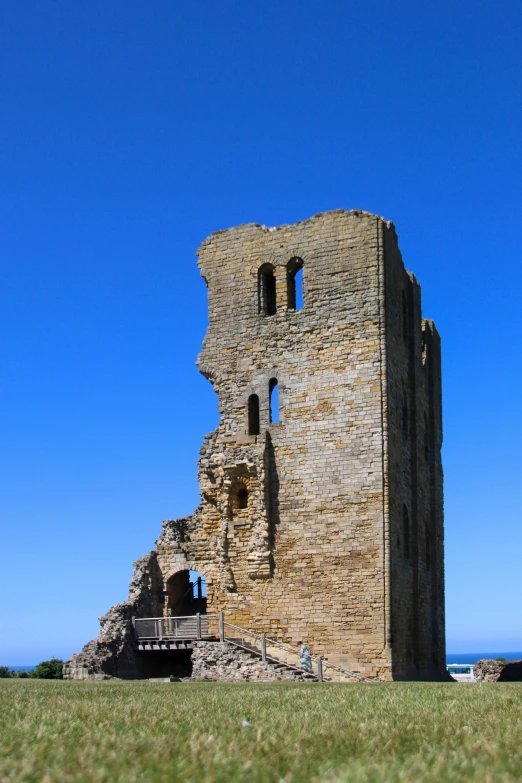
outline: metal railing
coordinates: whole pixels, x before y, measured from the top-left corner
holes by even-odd
[[[148,641],[164,641],[181,639],[192,640],[216,636],[217,624],[217,615],[205,615],[197,614],[190,616],[151,618],[133,618],[134,635],[139,642]]]
[[[181,640],[191,640],[219,638],[221,642],[226,642],[259,656],[262,661],[285,667],[304,675],[308,674],[319,681],[338,682],[381,682],[380,678],[369,678],[356,671],[349,670],[326,660],[321,656],[311,656],[311,669],[305,668],[301,662],[299,649],[269,638],[264,634],[258,634],[225,621],[223,611],[217,614],[154,618],[133,618],[133,626],[136,639],[139,643]]]
[[[319,681],[340,682],[349,682],[358,681],[375,683],[381,681],[380,678],[369,678],[356,671],[352,671],[327,661],[321,656],[311,656],[311,670],[306,670],[300,660],[300,653],[299,649],[269,638],[264,634],[257,634],[224,621],[224,614],[220,611],[219,621],[220,640],[228,642],[260,656],[262,660],[281,665],[304,674],[310,674]]]

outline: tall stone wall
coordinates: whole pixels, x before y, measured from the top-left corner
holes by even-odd
[[[392,227],[383,227],[383,245],[385,277],[387,396],[387,438],[385,473],[388,477],[387,502],[389,509],[389,550],[391,581],[389,614],[390,643],[393,649],[394,674],[410,678],[435,676],[445,669],[444,588],[442,477],[440,451],[442,442],[440,342],[434,323],[422,319],[420,289],[415,277],[404,269],[395,232]]]
[[[198,364],[218,394],[221,419],[206,467],[202,465],[203,517],[224,526],[226,562],[218,579],[204,567],[200,569],[211,578],[209,605],[223,609],[233,624],[264,629],[274,637],[293,644],[305,637],[315,652],[348,667],[379,674],[391,666],[390,651],[385,646],[382,516],[382,433],[379,268],[377,223],[374,217],[340,212],[319,216],[301,224],[270,230],[252,224],[213,235],[200,248],[200,267],[208,286],[209,326]],[[303,263],[304,307],[299,311],[288,306],[287,265],[296,257]],[[270,266],[275,274],[277,311],[271,315],[260,312],[259,269]],[[238,470],[249,489],[249,505],[245,515],[226,507]],[[248,398],[256,393],[260,404],[260,436],[248,436]],[[269,423],[269,380],[278,379],[280,422]],[[255,484],[261,479],[269,499],[268,523],[262,537],[258,528],[267,508]],[[270,563],[269,571],[255,571],[245,547]],[[203,548],[211,553],[213,548],[207,538]],[[260,463],[269,465],[261,477]],[[230,584],[222,577],[226,568]]]
[[[218,395],[220,422],[217,430],[205,437],[198,466],[201,502],[193,516],[165,522],[155,550],[164,590],[158,608],[168,614],[179,602],[179,574],[193,568],[206,577],[208,612],[224,611],[227,621],[293,644],[304,638],[313,653],[367,675],[394,678],[442,675],[444,650],[442,500],[439,341],[432,322],[421,321],[419,286],[404,269],[393,225],[371,214],[339,210],[293,225],[271,229],[251,224],[212,234],[199,249],[199,267],[208,287],[209,325],[198,364]],[[304,306],[296,309],[294,273],[302,267]],[[277,416],[274,385],[280,393]],[[405,508],[408,515],[408,533],[405,541]]]

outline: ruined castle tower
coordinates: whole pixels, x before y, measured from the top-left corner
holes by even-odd
[[[199,266],[208,288],[209,326],[197,364],[218,395],[220,419],[219,428],[205,437],[199,462],[201,503],[192,517],[165,522],[155,550],[138,563],[128,602],[115,608],[102,621],[102,636],[86,647],[74,665],[88,666],[104,645],[112,650],[100,670],[130,677],[134,663],[127,644],[130,614],[149,616],[180,613],[190,568],[204,575],[207,586],[207,612],[224,611],[227,621],[291,644],[304,638],[312,652],[347,668],[387,679],[436,678],[445,672],[440,340],[433,322],[422,319],[419,284],[403,265],[394,225],[370,213],[337,211],[321,214],[298,224],[270,229],[252,223],[212,234],[199,249]],[[302,277],[302,300],[297,289]]]

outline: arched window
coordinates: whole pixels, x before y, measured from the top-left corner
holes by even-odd
[[[302,258],[294,257],[287,263],[287,304],[289,309],[299,310],[303,308],[304,304],[303,295],[303,263]]]
[[[259,304],[259,313],[266,315],[271,315],[275,314],[277,310],[276,301],[276,281],[274,271],[274,267],[270,264],[264,264],[259,270],[258,284]]]
[[[197,571],[182,570],[171,575],[166,582],[166,608],[168,616],[178,616],[194,614],[198,612],[202,613],[206,613],[206,598],[207,594],[205,577]]]
[[[269,382],[269,417],[270,423],[277,423],[279,420],[279,410],[278,387],[278,382],[276,378],[272,378]]]
[[[249,396],[248,403],[248,435],[260,435],[260,423],[259,402],[259,398],[257,394],[253,394]]]
[[[403,505],[403,529],[404,551],[404,557],[409,559],[410,555],[410,527],[408,511],[406,505]]]
[[[248,503],[249,495],[247,487],[241,479],[234,482],[230,492],[230,505],[233,512],[237,512],[239,510],[243,510],[248,508]]]

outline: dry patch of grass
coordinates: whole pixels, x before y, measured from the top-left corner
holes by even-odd
[[[317,781],[391,783],[398,781],[469,781],[499,783],[522,780],[522,684],[412,684],[350,685],[291,683],[250,684],[115,682],[73,682],[26,680],[4,680],[0,682],[0,780],[42,783],[67,782],[192,781],[204,782],[257,781],[295,783]]]

